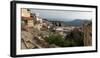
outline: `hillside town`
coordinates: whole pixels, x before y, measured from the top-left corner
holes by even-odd
[[[84,24],[81,26],[67,26],[69,25],[63,26],[62,22],[58,21],[51,21],[45,18],[41,18],[39,14],[40,13],[31,12],[29,9],[23,8],[21,10],[21,49],[28,49],[43,48],[53,48],[62,47],[66,47],[81,46],[91,46],[92,44],[92,23],[90,22],[88,22]]]

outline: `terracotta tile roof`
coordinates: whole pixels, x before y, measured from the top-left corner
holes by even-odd
[[[32,20],[34,18],[30,17],[22,17],[24,16],[20,17],[23,19],[21,20]]]

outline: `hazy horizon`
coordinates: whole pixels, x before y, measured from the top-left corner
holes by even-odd
[[[32,13],[35,13],[39,15],[39,17],[44,18],[50,20],[64,21],[69,21],[77,19],[82,20],[91,20],[92,18],[92,12],[90,11],[80,11],[76,10],[78,11],[66,10],[62,11],[64,10],[53,10],[39,9],[31,9],[33,8],[30,9]]]

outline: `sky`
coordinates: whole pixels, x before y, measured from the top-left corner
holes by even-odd
[[[69,21],[77,19],[84,20],[84,19],[87,20],[91,20],[92,18],[92,12],[90,11],[81,11],[75,10],[77,11],[73,10],[75,11],[71,10],[54,10],[40,9],[30,9],[32,13],[35,13],[39,15],[39,17],[44,18],[50,20],[64,21]]]

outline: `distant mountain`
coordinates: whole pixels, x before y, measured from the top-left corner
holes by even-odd
[[[70,22],[68,22],[72,25],[79,26],[83,24],[84,22],[84,20],[81,20],[78,19],[74,20]]]
[[[76,19],[72,21],[63,22],[63,24],[75,26],[82,26],[83,24],[84,23],[92,20],[86,20]]]

